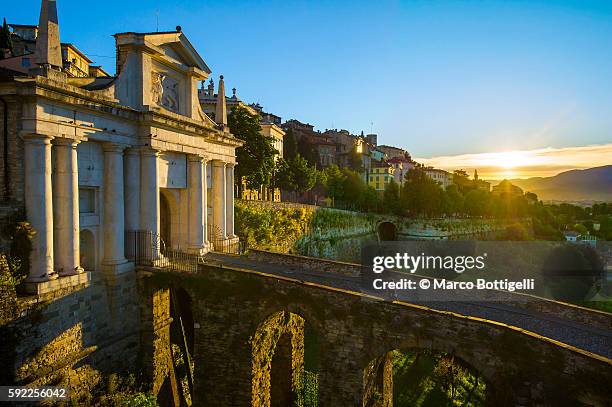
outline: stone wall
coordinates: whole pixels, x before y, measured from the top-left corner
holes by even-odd
[[[523,405],[576,405],[580,402],[604,406],[609,396],[607,389],[612,379],[612,362],[511,327],[409,304],[387,302],[365,295],[344,290],[334,290],[314,284],[304,285],[298,280],[268,276],[254,272],[246,273],[226,267],[202,267],[201,272],[194,274],[154,273],[146,280],[149,287],[182,287],[191,297],[195,324],[194,337],[195,388],[193,398],[195,405],[249,405],[253,399],[252,338],[265,320],[280,311],[300,315],[318,335],[320,353],[319,406],[361,406],[364,398],[364,370],[375,360],[395,349],[423,348],[448,353],[476,369],[487,383],[487,404],[496,406]]]
[[[0,354],[8,360],[3,360],[0,382],[4,384],[35,385],[59,385],[69,387],[74,398],[86,405],[99,386],[104,386],[104,379],[112,374],[126,375],[139,373],[138,362],[140,339],[140,320],[139,299],[136,275],[132,272],[109,279],[103,279],[101,275],[94,275],[91,283],[54,292],[38,297],[19,297],[20,315],[0,328],[2,338]]]
[[[19,207],[24,207],[24,194],[23,141],[19,135],[20,127],[20,119],[22,115],[22,105],[15,97],[7,96],[2,96],[0,102],[0,202],[11,202]],[[7,118],[7,135],[4,134],[4,105],[1,100],[5,100],[8,113]],[[5,170],[8,169],[8,184],[5,180]],[[5,151],[8,158],[5,161]]]

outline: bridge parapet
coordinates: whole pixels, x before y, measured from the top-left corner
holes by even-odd
[[[575,305],[544,298],[518,292],[510,292],[498,290],[479,290],[477,294],[470,294],[470,301],[478,301],[510,307],[517,307],[532,312],[548,315],[555,318],[573,322],[593,328],[608,331],[612,330],[612,314]],[[337,274],[344,276],[359,277],[362,271],[363,266],[357,264],[303,256],[278,253],[261,250],[250,250],[248,255],[249,259],[266,264],[272,264],[285,266],[289,269],[305,270],[324,273]],[[431,277],[405,273],[401,277],[417,281],[423,279],[434,280]],[[448,295],[448,297],[458,301],[458,297]],[[478,294],[478,298],[473,297]]]

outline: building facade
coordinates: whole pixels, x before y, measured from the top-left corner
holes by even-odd
[[[431,168],[425,168],[424,171],[426,175],[432,179],[437,182],[445,189],[453,183],[453,174],[441,169]]]
[[[374,162],[376,163],[372,166],[368,182],[368,185],[376,189],[377,192],[383,192],[390,183],[394,180],[394,175],[395,171],[394,166],[385,162]]]
[[[43,0],[36,40],[35,63],[28,74],[4,68],[1,73],[0,96],[5,106],[2,150],[6,159],[1,169],[4,176],[0,199],[5,205],[24,210],[28,221],[36,232],[32,241],[29,272],[25,286],[31,293],[42,293],[88,280],[92,271],[115,275],[133,269],[134,265],[126,257],[126,231],[146,231],[151,238],[150,246],[155,256],[161,256],[162,245],[201,255],[211,249],[210,239],[225,245],[235,242],[233,211],[235,151],[242,143],[231,134],[227,126],[225,97],[220,94],[217,121],[212,121],[200,108],[196,85],[209,77],[211,71],[179,28],[173,32],[142,33],[128,32],[116,34],[117,69],[115,78],[70,77],[64,69],[55,1]]]

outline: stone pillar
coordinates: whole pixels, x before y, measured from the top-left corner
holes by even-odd
[[[235,238],[234,229],[234,171],[235,163],[227,163],[226,166],[226,234],[228,238]]]
[[[189,196],[188,217],[188,226],[189,234],[188,239],[190,251],[199,254],[203,254],[206,249],[206,192],[205,184],[206,180],[206,162],[203,157],[196,155],[188,155],[188,192]]]
[[[159,151],[149,148],[144,148],[141,150],[140,163],[140,229],[152,233],[153,240],[149,245],[153,251],[152,255],[152,259],[158,259],[160,252],[160,197],[158,173],[159,171]]]
[[[226,231],[226,209],[225,205],[226,199],[225,168],[225,162],[218,160],[212,160],[212,180],[213,218],[213,224],[215,229],[212,233],[220,233],[220,236],[213,236],[213,238],[222,239],[226,239],[227,236]]]
[[[138,148],[130,148],[125,151],[124,156],[125,163],[124,182],[125,214],[125,229],[128,231],[133,231],[140,230],[140,152]]]
[[[51,164],[51,137],[40,135],[33,134],[24,136],[25,168],[25,199],[27,220],[36,232],[32,239],[32,250],[30,254],[30,268],[27,282],[32,283],[48,281],[57,277],[53,269],[54,265],[53,256],[53,220],[52,197]]]
[[[116,272],[119,265],[127,263],[124,253],[124,236],[125,230],[124,215],[124,186],[123,153],[124,146],[111,143],[103,144],[104,156],[104,196],[103,202],[104,208],[103,221],[104,234],[104,250],[103,265]]]
[[[55,251],[56,269],[60,275],[71,275],[78,274],[84,271],[80,264],[80,243],[78,177],[77,147],[78,141],[68,139],[56,138],[54,142],[55,160],[56,169],[54,179],[54,229]]]

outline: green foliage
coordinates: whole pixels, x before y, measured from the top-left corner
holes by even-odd
[[[300,238],[309,231],[314,215],[314,210],[301,208],[281,208],[270,206],[250,204],[245,202],[235,201],[235,212],[236,232],[248,247],[285,252]]]
[[[469,179],[469,176],[466,171],[462,170],[455,170],[453,173],[453,184],[457,187],[460,192],[464,194],[475,188],[474,182]]]
[[[293,192],[306,192],[313,188],[317,180],[317,173],[316,169],[308,164],[308,161],[299,154],[293,159],[278,159],[277,164],[276,179],[277,185],[286,191]]]
[[[442,212],[444,205],[444,192],[441,186],[435,181],[426,175],[423,170],[416,168],[407,172],[401,196],[402,200],[402,207],[410,214],[417,216],[439,216]]]
[[[401,214],[400,195],[400,189],[397,183],[392,179],[385,189],[383,194],[382,205],[385,211],[390,213],[397,214],[397,215]]]
[[[243,107],[238,106],[232,110],[228,118],[228,125],[235,137],[245,142],[244,145],[236,150],[236,156],[238,164],[235,169],[236,173],[235,182],[240,191],[242,187],[241,179],[245,179],[247,187],[251,189],[257,189],[262,186],[269,186],[271,182],[274,171],[274,156],[279,153],[273,146],[273,139],[262,134],[258,116],[250,114],[248,110]]]
[[[130,407],[158,407],[157,401],[154,395],[150,394],[141,393],[137,393],[127,398],[122,402],[121,406]]]
[[[307,160],[298,154],[290,163],[290,167],[292,172],[295,185],[298,192],[305,192],[310,190],[314,185],[316,181],[316,171],[313,167],[309,166]]]
[[[12,53],[13,49],[13,46],[12,39],[9,27],[6,21],[5,17],[3,23],[1,30],[0,28],[0,50],[5,49],[9,49]],[[4,58],[4,54],[0,52],[0,59]]]
[[[450,355],[442,353],[437,353],[424,350],[416,351],[394,351],[393,374],[393,406],[398,407],[476,406],[484,406],[486,386],[484,380],[480,379],[477,373],[471,371]]]
[[[325,186],[327,190],[327,195],[332,199],[332,203],[338,200],[342,200],[344,192],[344,184],[346,177],[337,165],[332,165],[324,169],[325,178],[326,182]]]
[[[316,167],[319,161],[319,155],[318,151],[315,146],[308,142],[307,137],[301,137],[297,144],[297,150],[298,154],[305,158],[308,162],[311,167]]]
[[[288,160],[294,159],[298,154],[298,146],[297,141],[292,129],[289,129],[286,133],[283,140],[283,157]]]

